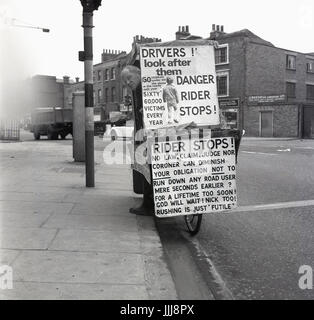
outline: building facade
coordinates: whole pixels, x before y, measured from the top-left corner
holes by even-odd
[[[227,124],[231,128],[245,129],[248,136],[283,137],[314,138],[314,53],[307,54],[279,48],[246,29],[230,33],[226,33],[223,26],[217,25],[212,25],[212,30],[208,39],[217,41],[220,45],[215,51],[215,58],[217,79],[217,90],[221,114]],[[189,26],[181,26],[175,34],[175,39],[198,39],[202,37],[190,35]]]
[[[222,112],[233,127],[246,129],[247,136],[314,138],[314,55],[292,51],[276,47],[271,43],[260,38],[247,29],[231,33],[225,33],[222,26],[213,26],[209,39],[218,41],[219,47],[215,53],[218,95]]]
[[[100,111],[100,116],[101,120],[108,119],[111,112],[115,112],[120,111],[121,106],[123,103],[123,91],[122,84],[120,78],[120,74],[122,69],[125,64],[126,56],[126,52],[122,51],[112,50],[103,50],[101,57],[102,62],[100,64],[94,65],[94,85],[95,109]]]
[[[223,26],[213,25],[208,39],[217,41],[219,46],[215,51],[215,58],[217,79],[217,90],[221,114],[229,128],[245,129],[248,136],[283,137],[314,138],[314,53],[306,54],[277,47],[246,29],[230,33],[226,33]],[[122,83],[120,77],[121,72],[127,62],[128,55],[124,52],[113,50],[104,50],[101,55],[101,62],[94,65],[94,108],[95,120],[100,120],[108,119],[111,112],[120,111],[128,113],[131,111],[130,101],[132,94]],[[34,106],[38,107],[49,106],[62,106],[66,108],[72,107],[72,96],[74,91],[84,91],[84,82],[76,78],[75,82],[65,76],[62,80],[47,76],[37,76],[32,79],[37,87],[37,95]],[[175,39],[201,39],[200,36],[192,35],[189,31],[189,26],[180,26],[175,35]],[[139,43],[160,42],[162,39],[137,36],[133,38],[132,46]]]

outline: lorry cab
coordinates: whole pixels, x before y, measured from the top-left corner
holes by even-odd
[[[37,108],[31,115],[31,120],[30,131],[33,132],[35,140],[39,140],[41,136],[47,136],[48,140],[49,139],[57,140],[59,136],[64,140],[68,134],[72,134],[72,129],[73,113],[72,109],[66,109],[55,107],[57,108]]]

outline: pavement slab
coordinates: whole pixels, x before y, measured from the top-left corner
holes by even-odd
[[[144,285],[143,263],[140,254],[86,252],[54,251],[23,251],[14,262],[12,266],[16,277],[13,279],[16,281],[75,283],[106,284],[137,284]]]
[[[145,285],[116,285],[96,284],[76,283],[72,284],[64,283],[22,282],[14,281],[14,289],[5,292],[0,290],[0,300],[58,300],[147,300],[149,297]]]
[[[80,215],[73,214],[69,215],[62,215],[56,214],[51,216],[42,227],[45,228],[55,229],[56,228],[62,229],[99,230],[110,230],[118,232],[137,232],[138,229],[137,224],[135,217],[126,217],[119,215],[115,216],[113,211],[104,216],[88,214]]]
[[[11,212],[23,214],[26,213],[42,213],[49,214],[53,213],[58,214],[69,214],[72,209],[74,205],[71,203],[63,203],[43,201],[30,201],[12,200],[8,201],[3,199],[0,203],[0,212]]]
[[[4,170],[0,186],[0,263],[13,267],[13,290],[0,290],[0,299],[68,300],[87,299],[133,299],[137,300],[150,299],[177,299],[176,290],[166,262],[158,233],[154,225],[154,217],[138,217],[129,213],[129,208],[139,203],[141,196],[133,194],[130,165],[104,164],[102,151],[95,151],[95,188],[85,188],[85,164],[72,162],[72,140],[59,141],[40,140],[4,144],[0,146],[0,165]]]
[[[115,231],[102,231],[80,230],[75,230],[70,229],[66,230],[60,230],[56,237],[50,245],[48,250],[84,251],[107,252],[133,253],[141,253],[140,241],[138,232],[131,232],[119,231],[119,234]]]
[[[121,197],[113,196],[109,197],[106,195],[97,198],[89,199],[88,200],[86,196],[81,198],[77,204],[76,202],[70,214],[79,214],[108,215],[108,211],[115,215],[124,215],[129,216],[129,208],[136,204],[136,201],[130,197],[126,197],[120,196]]]
[[[63,193],[55,193],[35,192],[21,192],[15,191],[11,192],[7,191],[9,192],[1,192],[0,195],[0,200],[9,200],[30,201],[55,201],[59,202],[63,200],[66,196],[68,196]]]
[[[22,251],[18,250],[0,249],[0,264],[11,265],[13,262],[17,257],[20,253]],[[0,292],[1,294],[1,289]]]
[[[2,228],[12,228],[17,227],[22,228],[20,227],[30,228],[35,227],[33,228],[38,228],[45,222],[46,222],[50,215],[50,214],[45,213],[35,214],[23,214],[11,212],[1,212],[0,215],[0,219]]]
[[[1,236],[0,245],[1,248],[10,249],[39,249],[46,250],[53,239],[56,235],[57,231],[56,229],[51,229],[47,230],[40,228],[13,228],[5,227],[5,232],[2,232]]]

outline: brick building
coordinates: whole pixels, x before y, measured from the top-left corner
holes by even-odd
[[[127,106],[125,103],[127,99],[131,99],[132,93],[127,87],[122,84],[120,76],[122,69],[126,66],[127,54],[125,51],[113,50],[103,50],[101,57],[101,62],[93,65],[93,70],[94,110],[94,120],[101,120],[108,119],[111,111],[121,111],[127,113],[132,111],[132,106]],[[73,93],[77,91],[84,91],[84,81],[79,81],[78,77],[74,81],[65,75],[61,81],[52,76],[37,76],[38,80],[37,90],[35,96],[40,97],[43,107],[52,105],[67,108],[72,108],[72,101]],[[140,36],[134,36],[132,46],[138,43],[146,43],[160,41],[162,39]],[[51,88],[47,91],[54,92],[54,98],[49,97],[49,95],[45,94],[47,85]],[[58,104],[55,100],[59,97]],[[55,103],[50,104],[51,100]],[[49,85],[46,81],[50,81]]]
[[[230,33],[225,32],[223,26],[212,25],[212,30],[208,39],[215,40],[219,43],[219,48],[215,50],[218,95],[221,112],[229,126],[233,128],[245,129],[248,136],[264,136],[314,138],[314,53],[302,53],[276,47],[271,43],[263,39],[246,29]],[[121,71],[126,64],[127,54],[116,50],[104,50],[101,56],[101,62],[94,65],[94,101],[96,118],[107,119],[111,111],[128,111],[124,103],[127,97],[131,97],[131,91],[122,85],[120,77]],[[84,82],[78,79],[74,82],[65,76],[62,80],[58,80],[53,77],[44,76],[45,80],[41,86],[43,92],[38,96],[36,106],[40,106],[46,98],[46,104],[58,106],[71,107],[72,95],[74,91],[84,91]],[[189,26],[181,26],[175,34],[175,39],[200,39],[200,36],[190,35]],[[161,39],[136,36],[133,40],[132,47],[137,43],[159,42]]]
[[[101,63],[94,65],[94,93],[95,109],[95,113],[97,113],[97,108],[100,112],[100,116],[102,120],[108,118],[110,112],[115,111],[120,111],[120,107],[123,102],[123,90],[122,85],[120,79],[120,74],[123,67],[125,63],[126,55],[126,51],[108,50],[103,50],[101,57]]]
[[[232,123],[236,122],[238,128],[244,128],[248,136],[300,137],[305,138],[314,138],[314,55],[297,52],[276,47],[271,43],[262,39],[246,29],[231,33],[225,33],[222,26],[213,26],[209,39],[217,40],[220,46],[216,51],[216,66],[218,91],[221,109]]]
[[[65,86],[64,90],[65,94],[64,104],[64,108],[72,108],[72,101],[73,93],[76,92],[80,91],[84,91],[84,81],[80,81],[78,76],[77,78],[76,76],[75,81],[69,79],[66,83]]]
[[[263,136],[286,137],[314,138],[314,53],[306,54],[276,47],[271,43],[262,39],[250,31],[246,29],[230,33],[226,33],[223,26],[212,25],[212,30],[208,39],[215,40],[219,43],[219,48],[215,50],[215,56],[219,102],[222,113],[230,127],[245,129],[248,136]],[[197,39],[201,37],[190,35],[189,26],[181,26],[175,35],[176,39]]]
[[[132,106],[127,106],[125,103],[127,99],[131,99],[133,93],[127,87],[123,85],[120,77],[122,69],[126,66],[128,54],[124,51],[112,50],[103,50],[100,63],[94,65],[94,105],[95,107],[94,112],[95,116],[99,115],[101,120],[108,119],[111,111],[119,111],[127,113],[132,111]],[[145,37],[141,35],[142,36],[134,36],[132,46],[138,43],[160,42],[162,39]]]

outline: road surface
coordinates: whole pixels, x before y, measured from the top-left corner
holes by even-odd
[[[251,139],[243,139],[240,150],[237,171],[238,202],[239,206],[238,212],[227,214],[220,214],[204,215],[202,227],[200,232],[193,241],[195,247],[199,252],[195,256],[207,257],[209,264],[200,263],[200,267],[205,279],[211,277],[214,269],[216,279],[225,291],[220,294],[215,286],[211,288],[216,294],[216,298],[250,299],[314,299],[314,290],[301,290],[298,284],[301,274],[297,274],[301,265],[310,265],[314,270],[314,141],[286,140],[273,140]],[[179,229],[184,227],[181,220],[176,220],[181,225]],[[213,280],[208,279],[209,286]]]

